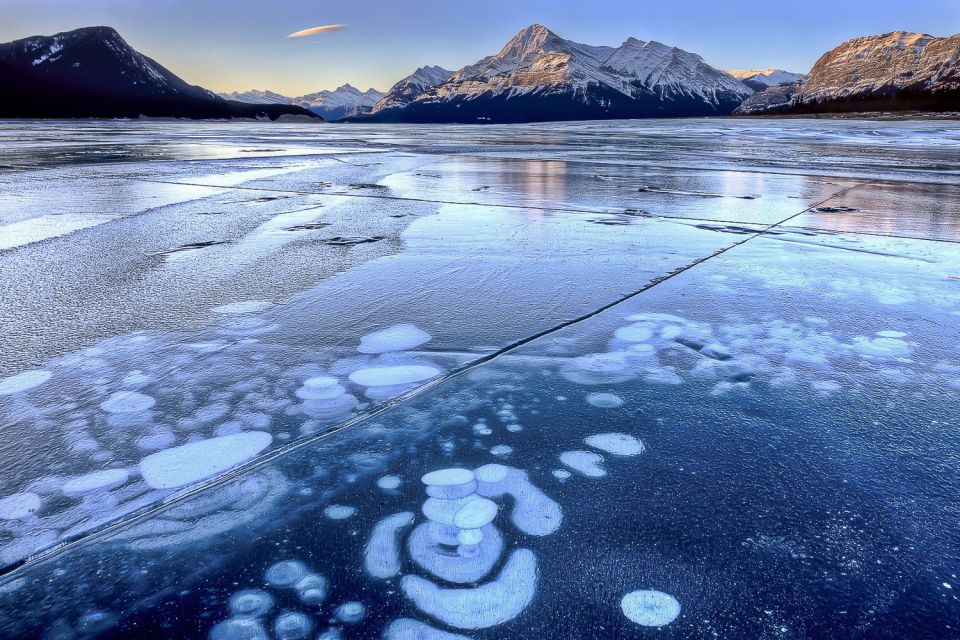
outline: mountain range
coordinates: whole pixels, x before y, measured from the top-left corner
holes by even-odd
[[[822,55],[807,76],[776,69],[718,70],[697,55],[662,43],[629,38],[618,46],[592,46],[564,39],[538,23],[519,31],[500,51],[455,71],[426,65],[395,84],[385,95],[373,88],[363,92],[350,84],[293,98],[266,89],[218,94],[188,83],[132,47],[111,27],[90,27],[48,36],[35,36],[0,45],[0,117],[62,117],[301,118],[377,122],[517,122],[584,119],[809,113],[832,111],[901,110],[960,111],[960,35],[941,37],[903,31],[851,39]]]
[[[100,26],[80,29],[48,36],[35,36],[0,45],[0,117],[65,117],[134,118],[143,116],[197,118],[268,118],[272,120],[286,116],[317,118],[313,113],[294,105],[248,104],[226,100],[203,88],[189,84],[156,62],[131,48],[113,28]]]
[[[543,26],[536,23],[518,32],[500,51],[450,74],[440,68],[428,78],[422,69],[394,86],[369,114],[357,119],[367,121],[439,122],[517,122],[551,120],[725,115],[755,92],[735,78],[708,65],[700,56],[660,43],[629,38],[617,47],[584,45],[562,38]]]
[[[960,35],[939,38],[925,34],[899,31],[886,34],[850,39],[820,57],[808,75],[799,81],[769,88],[747,99],[737,110],[738,114],[849,112],[889,110],[960,111]]]
[[[347,83],[333,90],[325,90],[296,97],[290,97],[267,90],[237,91],[217,94],[222,98],[252,104],[274,104],[297,105],[309,110],[328,121],[338,121],[348,117],[354,117],[369,113],[376,103],[383,98],[385,94],[372,88],[362,91]]]

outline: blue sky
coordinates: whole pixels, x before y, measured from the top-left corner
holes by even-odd
[[[517,30],[533,22],[540,22],[562,36],[583,43],[617,45],[629,36],[660,41],[700,54],[716,68],[780,68],[806,72],[821,53],[850,37],[904,29],[946,36],[960,32],[960,0],[822,0],[749,2],[742,0],[676,0],[653,2],[642,0],[490,0],[473,2],[413,0],[148,0],[0,0],[0,41],[98,24],[114,25],[131,44],[191,82],[216,90],[267,88],[294,96],[346,83],[384,89],[419,66],[437,64],[453,70],[498,50]],[[287,39],[289,32],[325,24],[346,24],[344,29],[311,37]]]

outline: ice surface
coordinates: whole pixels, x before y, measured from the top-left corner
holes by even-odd
[[[378,354],[388,352],[409,350],[417,347],[431,340],[431,335],[411,324],[398,324],[391,327],[363,336],[357,349],[360,353],[369,354]]]
[[[0,519],[5,520],[16,520],[28,517],[38,511],[42,505],[42,500],[40,496],[34,493],[27,492],[10,495],[0,499]]]
[[[151,397],[141,393],[133,391],[119,391],[112,394],[107,400],[100,404],[101,409],[109,413],[139,413],[148,410],[153,407],[156,403],[155,399]]]
[[[335,520],[342,520],[347,519],[356,514],[357,510],[355,507],[344,505],[330,505],[324,509],[324,514],[328,519]]]
[[[271,443],[272,435],[262,432],[250,431],[241,433],[207,439],[154,453],[141,460],[139,468],[144,479],[150,487],[158,489],[168,489],[186,486],[222,473],[253,458]]]
[[[114,488],[125,483],[129,477],[129,472],[125,469],[111,469],[91,473],[71,479],[64,483],[62,490],[65,495],[74,496],[94,491]]]
[[[272,306],[272,302],[261,300],[249,300],[245,301],[241,301],[218,306],[211,309],[214,313],[225,314],[239,314],[254,313],[262,311]]]

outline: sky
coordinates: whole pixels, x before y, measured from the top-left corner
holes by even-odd
[[[515,32],[537,21],[564,38],[587,44],[616,46],[629,36],[658,41],[699,54],[710,64],[720,69],[777,68],[806,73],[820,55],[850,37],[904,30],[943,36],[960,32],[960,0],[767,0],[762,2],[741,0],[472,0],[364,0],[331,2],[316,0],[0,0],[0,42],[94,25],[114,26],[128,43],[192,83],[218,91],[268,89],[293,96],[350,83],[358,87],[385,90],[418,67],[435,64],[454,70],[498,51]],[[288,34],[325,25],[344,26],[290,39]]]

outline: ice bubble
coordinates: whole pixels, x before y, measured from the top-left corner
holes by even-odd
[[[530,535],[543,536],[553,533],[560,526],[562,519],[562,512],[558,504],[531,483],[525,471],[499,464],[488,464],[475,470],[478,483],[478,494],[488,498],[495,498],[505,495],[510,496],[513,501],[511,521],[519,530]]]
[[[510,445],[501,444],[491,447],[490,452],[493,455],[499,456],[503,457],[508,456],[512,453],[513,449]]]
[[[328,519],[335,520],[342,520],[347,519],[356,514],[357,510],[355,507],[344,505],[330,505],[324,509],[324,514]]]
[[[222,402],[215,402],[199,408],[194,412],[193,417],[197,420],[204,423],[210,422],[224,418],[230,412],[230,406]]]
[[[372,530],[370,538],[364,550],[364,565],[367,572],[373,577],[379,579],[385,579],[395,576],[400,572],[401,566],[399,532],[414,522],[414,512],[404,512],[388,516],[377,523]]]
[[[65,495],[70,496],[80,495],[89,492],[113,488],[123,484],[129,479],[129,472],[125,469],[110,469],[101,471],[94,472],[73,478],[64,483],[62,490]]]
[[[428,498],[423,504],[421,508],[424,515],[431,521],[443,524],[450,525],[454,525],[454,517],[458,511],[464,508],[471,502],[483,499],[476,495],[469,495],[462,498],[452,499]]]
[[[448,468],[430,472],[422,476],[421,481],[426,485],[430,487],[459,486],[472,482],[475,478],[474,472],[468,469],[460,468]]]
[[[141,474],[149,486],[156,489],[170,489],[185,486],[219,474],[252,459],[272,442],[272,436],[268,433],[257,431],[249,431],[194,442],[154,453],[142,459],[139,465]]]
[[[314,418],[324,420],[332,420],[344,416],[356,408],[359,402],[352,394],[343,394],[332,399],[324,400],[311,400],[303,402],[302,409],[303,413]]]
[[[566,379],[577,384],[589,385],[600,384],[609,384],[627,381],[635,377],[637,373],[631,368],[627,352],[610,352],[590,354],[575,358],[561,367],[560,374]]]
[[[0,564],[9,565],[25,558],[40,550],[52,545],[58,538],[57,530],[45,529],[17,539],[0,549]]]
[[[442,588],[419,576],[407,575],[401,580],[401,587],[408,598],[424,613],[452,627],[464,629],[482,629],[502,624],[518,616],[531,602],[536,592],[537,584],[537,562],[533,552],[527,549],[517,549],[510,556],[499,575],[492,581],[472,589]]]
[[[302,562],[294,560],[287,560],[278,562],[268,568],[265,574],[265,579],[268,584],[280,587],[291,587],[307,575],[309,574],[309,570]]]
[[[506,427],[507,431],[512,432],[519,432],[523,430],[523,429],[522,425],[518,424],[508,424]]]
[[[170,429],[157,429],[152,432],[138,439],[136,443],[137,447],[146,450],[159,450],[168,448],[175,444],[176,438],[175,434]]]
[[[30,390],[48,381],[52,376],[52,372],[41,370],[28,370],[15,375],[0,379],[0,396],[10,395]]]
[[[378,479],[376,483],[379,488],[385,491],[393,491],[397,489],[401,486],[402,480],[398,476],[392,475],[385,475]]]
[[[493,430],[483,422],[479,422],[473,425],[472,429],[475,434],[484,436],[487,435],[491,435],[493,432]]]
[[[681,608],[679,602],[672,596],[662,592],[650,590],[639,590],[626,594],[621,601],[621,608],[625,616],[633,622],[643,626],[661,627],[671,623],[679,616]]]
[[[364,392],[364,396],[373,401],[384,401],[393,399],[410,391],[417,386],[414,384],[401,384],[399,385],[392,385],[368,387]]]
[[[104,611],[98,611],[94,610],[83,614],[77,620],[75,627],[80,636],[86,638],[99,636],[116,625],[117,621],[116,616]]]
[[[328,590],[328,584],[327,580],[324,576],[317,574],[309,574],[298,581],[294,586],[300,600],[304,605],[315,606],[323,603],[326,598]]]
[[[627,317],[627,320],[631,322],[644,322],[667,323],[683,323],[684,319],[674,315],[662,313],[639,313],[637,314],[633,314]]]
[[[32,515],[41,508],[42,502],[40,496],[34,493],[26,492],[10,495],[0,500],[0,520],[18,520],[28,517]]]
[[[432,336],[411,324],[398,324],[388,328],[363,336],[357,351],[366,354],[375,354],[412,349],[431,340]]]
[[[445,500],[454,500],[466,497],[476,492],[477,483],[474,479],[469,482],[459,485],[451,485],[427,486],[426,491],[429,497]]]
[[[211,630],[209,636],[209,640],[270,640],[270,636],[262,623],[256,619],[252,618],[234,618],[216,624]]]
[[[905,337],[909,334],[901,331],[891,330],[883,330],[876,332],[876,335],[881,337],[888,338],[901,338]]]
[[[263,615],[269,611],[274,605],[274,599],[270,594],[262,590],[256,589],[247,589],[235,593],[229,598],[228,606],[231,613],[236,616],[247,617],[258,617]]]
[[[700,353],[705,356],[714,360],[718,360],[722,361],[731,359],[732,355],[726,347],[717,343],[713,343],[707,345],[700,349]]]
[[[397,365],[395,366],[377,366],[360,369],[350,374],[349,379],[356,384],[369,387],[386,386],[417,383],[440,375],[440,370],[434,367],[425,365]]]
[[[359,602],[353,601],[344,603],[337,607],[334,614],[337,619],[344,623],[352,624],[361,621],[365,615],[366,611],[365,606]]]
[[[584,440],[585,444],[593,448],[616,455],[625,456],[633,456],[638,455],[644,451],[645,447],[639,440],[627,434],[619,433],[606,433],[588,436]]]
[[[476,547],[468,555],[461,555],[449,548],[460,544],[458,529],[451,528],[454,533],[449,538],[436,535],[436,528],[433,523],[422,523],[413,530],[407,542],[409,554],[415,563],[431,574],[450,583],[463,584],[476,582],[487,576],[497,563],[503,551],[503,539],[498,530],[492,525],[485,526],[482,530],[482,536]]]
[[[458,532],[457,539],[460,544],[470,546],[478,545],[483,540],[484,536],[482,529],[466,529]]]
[[[587,403],[597,408],[610,409],[620,408],[624,403],[624,402],[620,396],[610,393],[597,392],[586,395],[586,399]]]
[[[571,477],[572,474],[568,471],[564,469],[555,469],[551,472],[557,479],[563,481]]]
[[[113,393],[107,400],[100,404],[100,408],[109,413],[137,413],[146,411],[153,407],[156,402],[154,398],[134,391],[119,391]]]
[[[893,337],[879,337],[872,339],[862,336],[855,336],[850,346],[861,355],[869,357],[889,358],[908,357],[912,350],[910,344],[901,339]]]
[[[311,618],[303,613],[288,611],[280,614],[274,621],[274,630],[277,640],[303,640],[309,637],[313,629],[313,622]]]
[[[619,329],[615,331],[614,336],[621,340],[629,342],[644,342],[650,339],[653,335],[653,329],[648,325],[630,325]]]
[[[644,376],[644,381],[657,384],[678,385],[682,383],[682,379],[675,371],[672,367],[657,367],[653,368],[648,368]]]
[[[402,618],[393,621],[383,633],[382,640],[470,640],[465,636],[437,629],[414,619]]]
[[[821,381],[815,381],[811,383],[811,388],[824,395],[829,395],[838,391],[842,388],[839,382],[832,380],[825,380]]]
[[[316,640],[342,640],[342,635],[339,629],[335,627],[332,627],[322,632],[317,636]]]
[[[255,313],[266,309],[272,306],[272,302],[260,300],[247,300],[226,304],[212,308],[211,311],[220,314],[236,314]]]
[[[586,477],[593,478],[599,478],[605,476],[606,472],[601,465],[603,459],[600,455],[588,451],[576,450],[574,451],[564,452],[559,455],[559,459],[562,464],[572,470]]]
[[[478,529],[493,521],[498,513],[498,507],[496,503],[484,498],[479,498],[469,502],[462,508],[455,513],[453,517],[453,524],[462,529]]]

